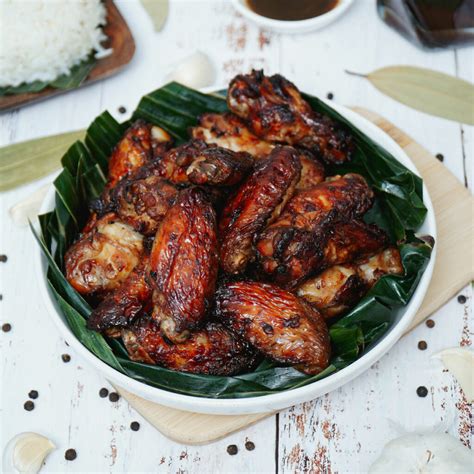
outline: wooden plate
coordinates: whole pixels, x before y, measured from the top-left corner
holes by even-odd
[[[86,80],[79,86],[79,88],[110,76],[121,70],[125,65],[129,63],[133,56],[135,51],[135,43],[128,26],[115,5],[112,0],[105,0],[105,4],[107,12],[107,23],[103,30],[109,39],[103,43],[105,48],[113,48],[113,53],[109,56],[98,60]],[[25,93],[13,95],[8,95],[0,97],[0,111],[4,111],[15,108],[64,93],[78,88],[63,90],[49,87],[39,92],[33,93]]]

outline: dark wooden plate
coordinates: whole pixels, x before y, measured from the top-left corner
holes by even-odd
[[[129,63],[133,56],[135,51],[135,43],[132,35],[125,21],[112,0],[105,0],[105,4],[107,12],[107,23],[103,30],[109,39],[103,43],[106,48],[112,47],[114,52],[109,56],[98,60],[86,80],[79,86],[79,88],[110,76],[121,70],[125,65]],[[15,108],[64,93],[78,88],[62,90],[49,87],[39,92],[33,93],[25,93],[13,95],[8,95],[0,97],[0,111],[4,111]]]

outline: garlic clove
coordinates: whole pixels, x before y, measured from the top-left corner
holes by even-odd
[[[20,227],[27,226],[29,221],[34,220],[37,216],[42,202],[50,187],[50,183],[40,188],[25,199],[12,206],[9,210],[10,217],[16,225]]]
[[[446,349],[433,355],[432,357],[440,359],[445,367],[447,368],[456,379],[461,387],[469,403],[474,401],[474,351],[459,347]]]
[[[473,460],[473,452],[457,439],[445,433],[428,434],[418,433],[411,433],[392,440],[384,447],[380,456],[369,468],[369,474],[406,473],[465,473],[472,472]]]
[[[5,447],[3,455],[2,472],[5,474],[34,474],[38,473],[42,466],[44,460],[50,452],[56,448],[52,441],[45,437],[37,433],[29,432],[25,432],[17,435],[11,439]]]
[[[216,81],[216,74],[214,66],[208,55],[200,51],[198,51],[187,57],[177,64],[173,71],[166,76],[166,81],[168,82],[175,81],[189,87],[197,89],[210,86]]]

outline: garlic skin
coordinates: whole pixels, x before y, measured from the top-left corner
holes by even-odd
[[[17,435],[11,439],[5,447],[3,455],[2,472],[5,474],[34,474],[38,473],[42,466],[44,460],[50,452],[56,448],[52,441],[45,437],[37,433],[29,432],[25,432]]]
[[[166,76],[166,82],[176,81],[186,86],[197,89],[210,86],[216,81],[216,74],[214,66],[208,55],[200,51],[198,51],[187,57],[175,66],[174,70]]]
[[[409,473],[443,473],[468,473],[472,472],[474,460],[473,452],[462,444],[459,440],[447,434],[442,433],[422,434],[413,433],[402,436],[391,441],[384,448],[379,458],[369,468],[369,474],[384,474],[393,472],[398,474]]]
[[[433,355],[432,357],[440,359],[443,364],[456,379],[461,387],[466,397],[468,402],[472,403],[474,400],[474,351],[459,347],[446,349]]]

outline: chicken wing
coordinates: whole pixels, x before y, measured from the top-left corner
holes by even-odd
[[[199,326],[206,313],[214,293],[218,267],[216,224],[215,212],[203,192],[196,188],[187,188],[180,193],[175,203],[170,209],[161,223],[156,235],[150,258],[150,275],[154,290],[153,297],[154,307],[153,318],[161,324],[161,329],[168,339],[176,343],[184,341],[190,336],[190,332]]]
[[[141,317],[131,328],[123,330],[122,337],[130,356],[131,360],[160,365],[172,370],[200,374],[227,376],[235,375],[253,369],[256,359],[256,353],[245,343],[235,338],[228,330],[218,323],[208,323],[204,328],[193,333],[187,341],[179,344],[172,344],[163,337],[157,324],[149,318]]]
[[[296,296],[274,285],[251,282],[235,282],[226,285],[218,290],[216,305],[217,314],[221,322],[235,333],[267,356],[284,364],[293,365],[304,373],[313,375],[318,373],[328,366],[330,354],[330,342],[328,330],[325,321],[317,311]]]
[[[373,193],[362,176],[355,174],[348,174],[342,177],[335,177],[309,189],[297,193],[288,203],[280,217],[262,233],[256,244],[258,260],[263,271],[267,276],[271,276],[276,282],[290,287],[294,287],[309,274],[317,268],[321,261],[329,230],[338,222],[352,220],[359,217],[370,208],[373,198]]]
[[[313,150],[320,158],[329,163],[340,164],[350,159],[355,147],[354,140],[344,126],[335,122],[328,117],[315,112],[303,98],[296,86],[280,75],[274,75],[268,78],[260,71],[253,70],[249,75],[237,75],[231,82],[228,90],[227,101],[230,110],[240,117],[246,120],[255,134],[259,137],[271,142],[282,142],[292,145],[299,145]]]
[[[226,272],[234,274],[243,272],[254,256],[253,242],[255,237],[268,223],[277,218],[283,207],[291,196],[300,177],[301,165],[297,154],[292,147],[278,147],[273,150],[268,159],[264,160],[257,166],[252,174],[240,187],[224,208],[219,225],[221,242],[220,257],[222,267]]]
[[[93,294],[102,295],[106,292],[117,289],[139,263],[143,250],[143,236],[128,225],[120,221],[115,213],[110,213],[99,219],[92,218],[79,238],[68,250],[65,255],[65,263],[66,277],[70,283],[79,293],[91,295]]]
[[[106,296],[102,301],[92,312],[87,322],[87,327],[96,331],[102,332],[112,330],[130,325],[133,321],[151,302],[152,289],[147,280],[146,271],[147,273],[148,258],[144,258],[140,264],[134,269],[123,283],[115,290]]]
[[[385,274],[403,274],[403,269],[398,249],[391,247],[373,256],[358,264],[336,265],[327,269],[317,276],[308,280],[298,287],[297,294],[312,304],[325,318],[329,318],[340,315],[357,304],[366,292]]]
[[[325,177],[325,172],[324,167],[309,151],[298,149],[298,151],[302,168],[301,171],[301,176],[296,188],[297,191],[311,188],[324,181]]]

